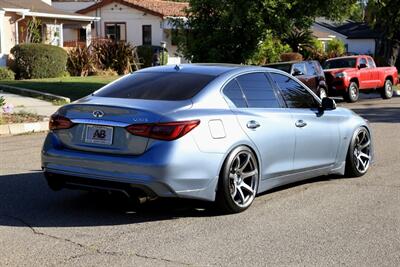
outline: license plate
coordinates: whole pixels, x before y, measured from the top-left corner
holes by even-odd
[[[86,134],[85,141],[86,143],[101,144],[110,145],[112,144],[113,136],[113,127],[102,126],[96,125],[87,125],[86,128]]]

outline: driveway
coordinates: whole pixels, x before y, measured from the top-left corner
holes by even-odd
[[[0,265],[71,265],[75,266],[112,265],[169,266],[192,265],[198,266],[211,265],[307,265],[400,266],[400,97],[384,101],[379,98],[365,99],[355,104],[340,103],[339,105],[350,107],[370,120],[375,138],[376,159],[372,168],[365,177],[351,179],[343,177],[322,177],[273,190],[258,197],[250,209],[241,214],[220,216],[204,209],[204,204],[191,201],[157,201],[138,210],[131,207],[123,197],[73,191],[52,192],[48,189],[40,172],[40,150],[45,134],[38,134],[0,138]]]

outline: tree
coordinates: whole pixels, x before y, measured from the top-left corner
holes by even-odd
[[[243,63],[253,56],[259,46],[267,37],[269,31],[275,36],[282,36],[294,28],[303,29],[310,27],[316,16],[325,16],[332,19],[342,19],[348,15],[349,7],[357,0],[325,0],[303,1],[281,0],[218,0],[190,0],[190,6],[187,10],[187,21],[175,21],[180,29],[179,47],[184,56],[194,62],[220,62]]]
[[[388,65],[394,66],[399,57],[400,47],[400,0],[369,0],[367,8],[367,20],[372,27],[378,31],[381,32],[384,38],[382,43],[379,44],[378,55],[383,56],[385,60]]]

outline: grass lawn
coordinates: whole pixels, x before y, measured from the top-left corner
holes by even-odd
[[[27,80],[5,81],[1,81],[2,84],[18,87],[30,89],[39,91],[58,95],[70,98],[72,102],[73,101],[80,98],[90,94],[94,91],[105,85],[118,78],[120,76],[91,76],[87,77],[67,77],[59,78],[37,79]]]

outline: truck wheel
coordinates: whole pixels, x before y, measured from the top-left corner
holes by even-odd
[[[348,88],[347,92],[344,93],[344,98],[346,102],[353,103],[357,101],[359,97],[359,90],[358,86],[356,82],[351,82]]]
[[[390,80],[386,80],[385,83],[384,87],[381,90],[381,95],[383,99],[388,99],[392,98],[393,94],[393,86],[391,81]]]

